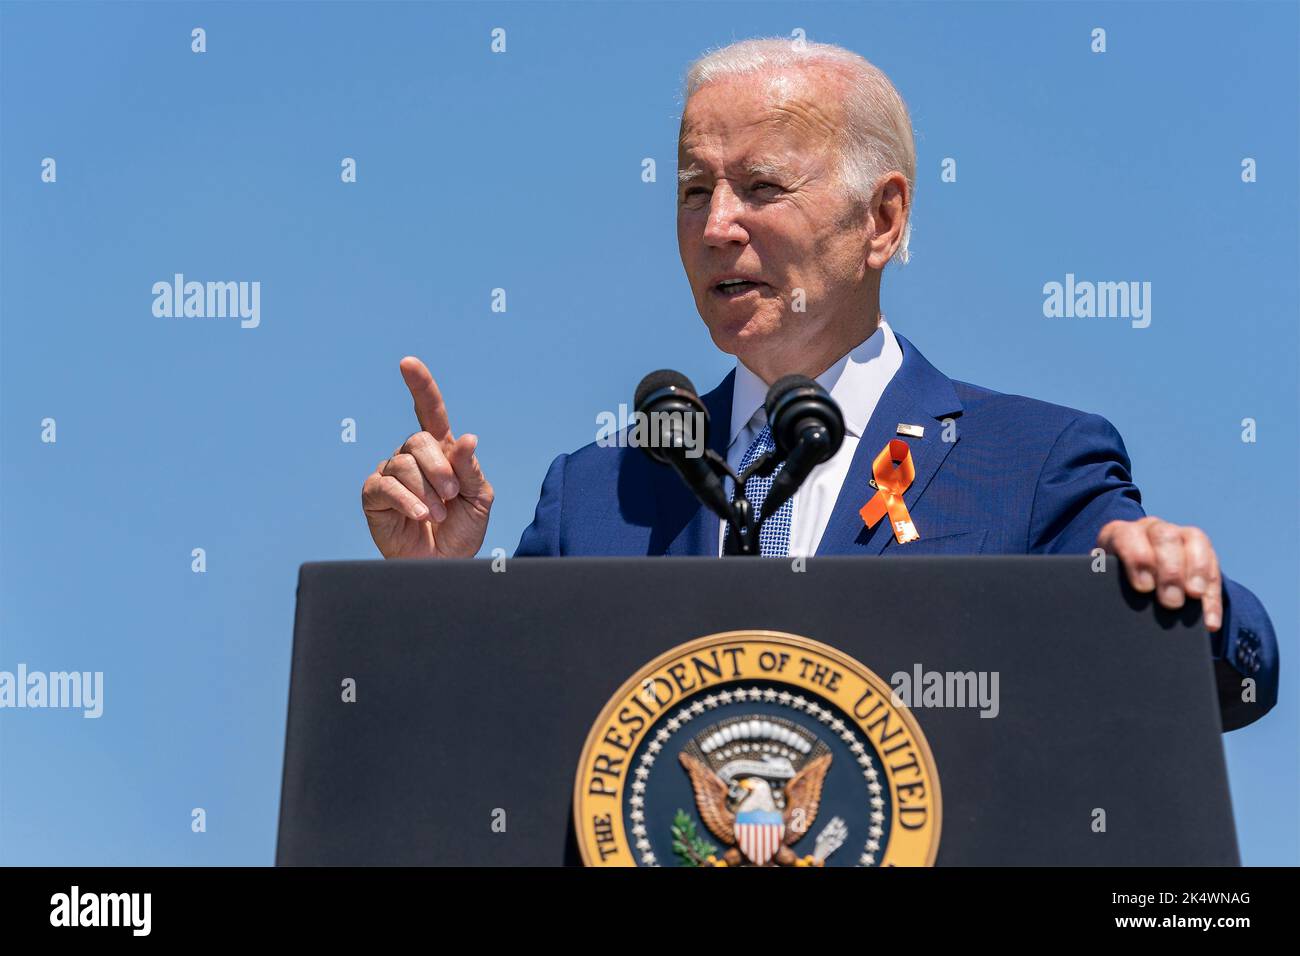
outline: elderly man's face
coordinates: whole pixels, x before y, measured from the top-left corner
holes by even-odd
[[[724,78],[699,88],[686,105],[679,142],[679,170],[689,177],[679,184],[677,226],[680,253],[698,309],[719,349],[736,355],[761,374],[773,368],[792,368],[790,356],[816,353],[816,342],[830,328],[875,317],[853,315],[862,309],[869,245],[867,212],[846,195],[838,174],[835,132],[842,122],[841,89],[837,77],[803,71]],[[804,311],[796,311],[801,290]]]

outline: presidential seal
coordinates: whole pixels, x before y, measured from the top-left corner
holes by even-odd
[[[890,686],[858,661],[812,639],[774,631],[735,631],[700,638],[668,651],[629,678],[602,710],[584,744],[573,790],[575,831],[583,860],[589,866],[884,866],[933,865],[938,849],[941,821],[940,785],[930,750],[913,715],[892,697]]]

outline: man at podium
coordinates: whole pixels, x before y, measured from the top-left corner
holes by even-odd
[[[711,423],[710,445],[737,474],[774,446],[763,403],[770,384],[793,373],[814,379],[843,411],[844,441],[762,525],[761,555],[1058,554],[1105,550],[1121,559],[1131,586],[1171,610],[1198,599],[1211,637],[1225,730],[1256,720],[1277,701],[1278,651],[1270,618],[1252,592],[1225,577],[1207,534],[1145,513],[1123,441],[1111,423],[1097,415],[952,380],[886,321],[879,306],[882,272],[891,259],[906,263],[916,160],[909,112],[887,76],[861,56],[837,46],[777,39],[741,41],[702,57],[688,71],[679,141],[677,232],[681,258],[700,314],[717,348],[736,357],[736,369],[702,399]],[[545,477],[534,520],[521,537],[516,555],[715,555],[723,553],[728,529],[669,472],[634,448],[593,444],[555,459]],[[363,482],[363,508],[375,543],[385,558],[473,557],[484,539],[494,494],[476,459],[477,437],[454,434],[438,385],[419,358],[406,357],[400,366],[421,426]],[[758,510],[775,476],[755,474],[744,481],[744,495]],[[902,482],[873,513],[885,471]]]

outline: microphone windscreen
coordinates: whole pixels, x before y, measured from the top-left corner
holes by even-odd
[[[645,399],[655,392],[665,388],[673,387],[686,391],[692,395],[696,394],[694,386],[688,378],[680,372],[670,369],[662,369],[650,373],[644,377],[635,392],[634,409],[640,409]]]
[[[806,387],[820,388],[816,382],[806,376],[797,374],[791,374],[781,378],[771,385],[766,395],[765,408],[770,412],[785,394],[795,389]]]

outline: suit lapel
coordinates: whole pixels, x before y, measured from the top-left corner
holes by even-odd
[[[902,364],[882,395],[855,452],[847,475],[816,553],[820,555],[879,554],[894,539],[886,517],[869,530],[858,512],[875,492],[868,483],[872,476],[872,462],[889,440],[899,436],[909,446],[915,469],[915,479],[904,496],[904,501],[920,528],[924,527],[924,513],[918,511],[917,503],[957,441],[942,441],[942,418],[959,416],[962,407],[950,380],[935,369],[907,339],[895,334],[904,355]],[[918,424],[924,426],[924,436],[920,438],[896,435],[899,423]]]
[[[664,553],[668,555],[718,556],[720,519],[698,501],[681,480],[666,466],[659,466],[666,474],[656,483],[659,514],[658,526],[667,529],[671,538]],[[715,389],[701,396],[709,414],[708,447],[725,457],[730,429],[730,420],[735,373],[733,369]]]

